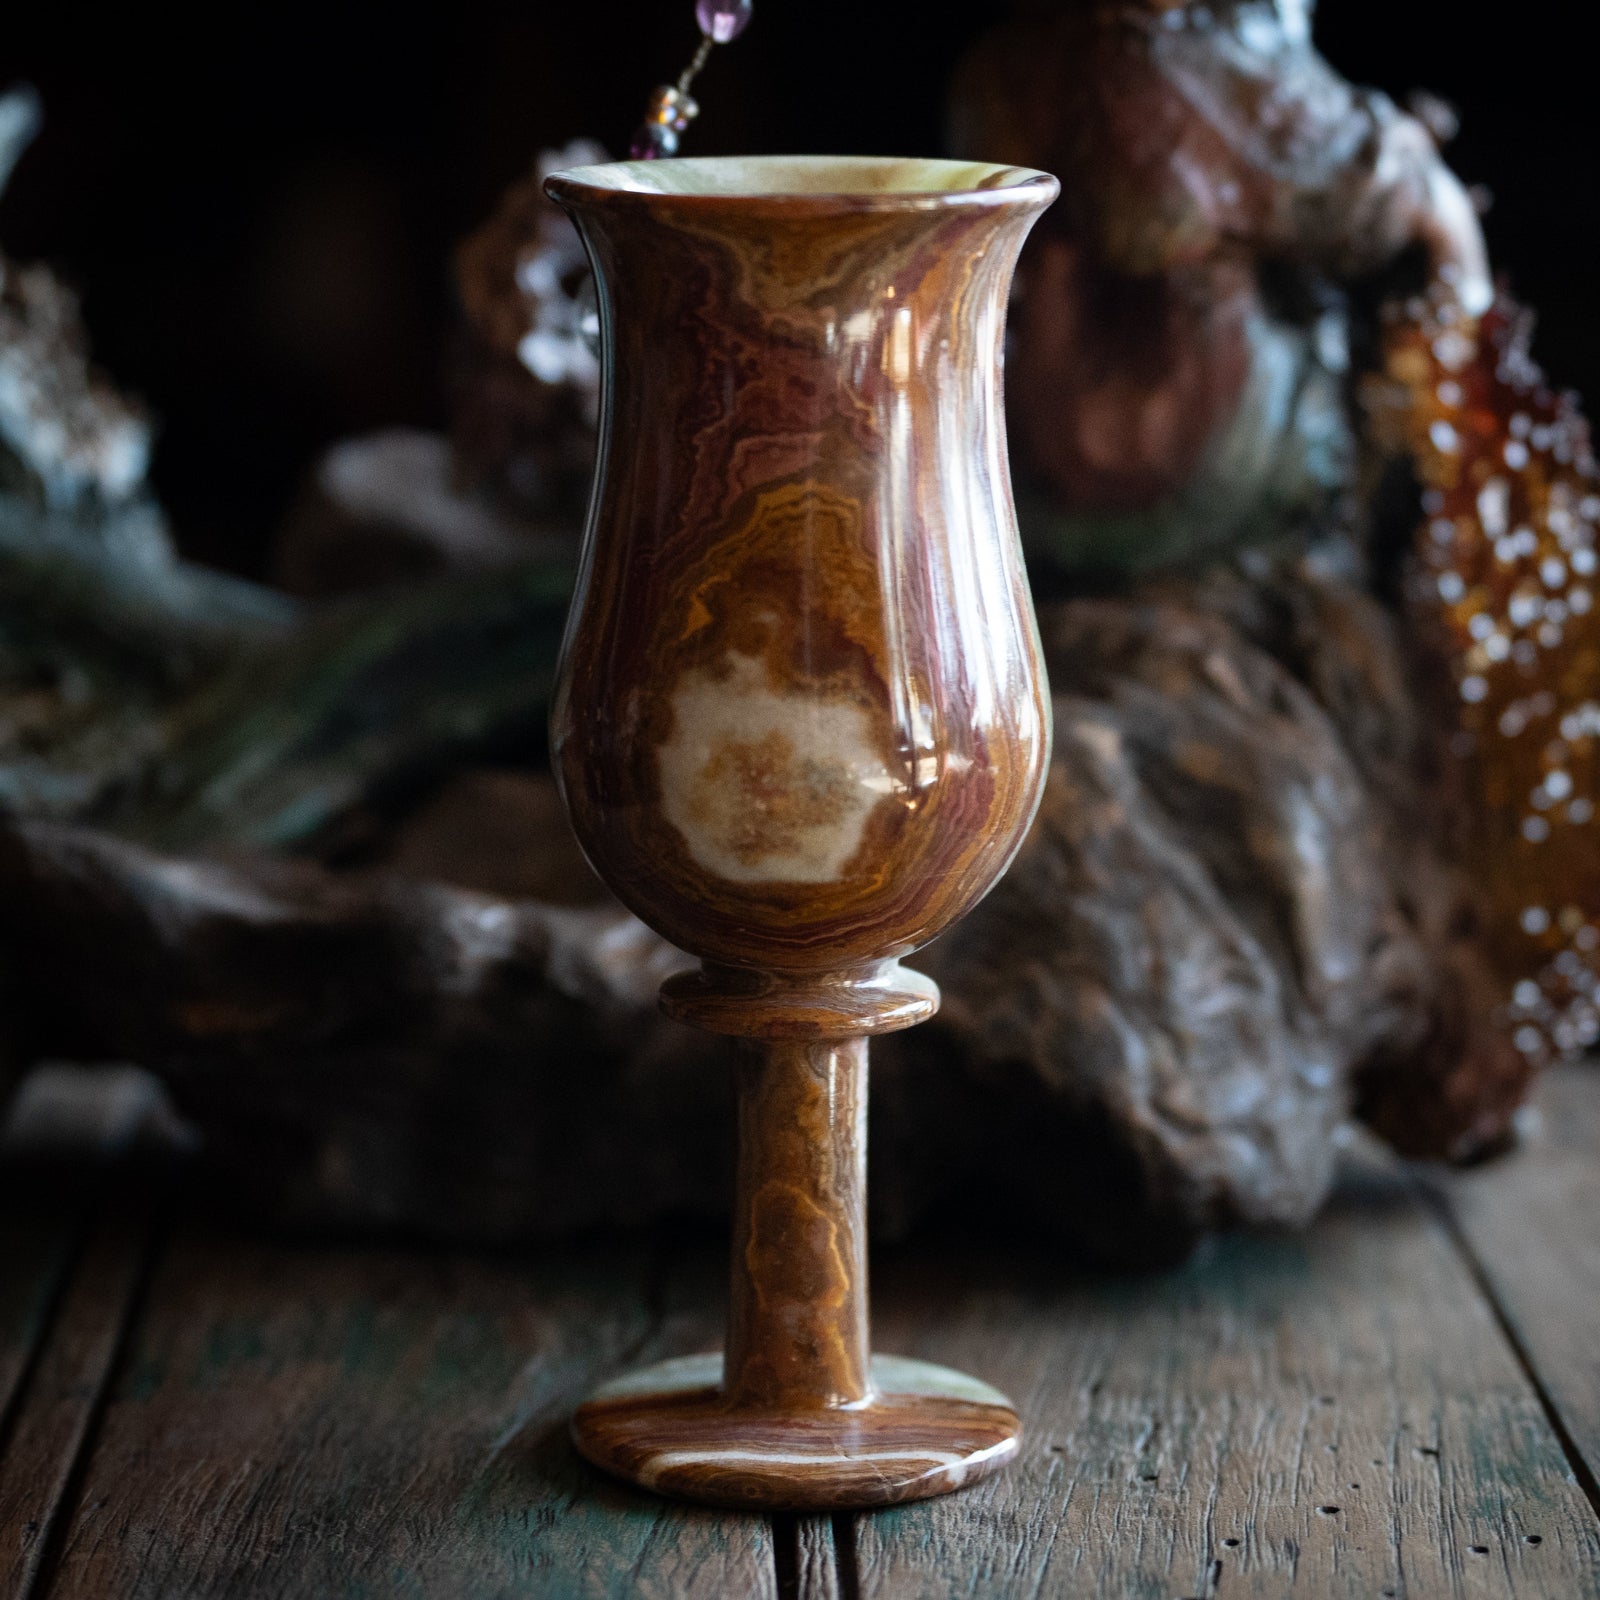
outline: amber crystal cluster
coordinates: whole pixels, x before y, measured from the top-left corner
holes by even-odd
[[[1446,284],[1393,313],[1385,337],[1386,394],[1421,483],[1423,515],[1408,583],[1408,602],[1423,637],[1449,666],[1446,751],[1464,796],[1464,846],[1484,891],[1489,943],[1507,983],[1505,1018],[1518,1049],[1537,1064],[1574,1053],[1600,1038],[1600,861],[1594,815],[1600,781],[1600,576],[1597,572],[1600,484],[1586,426],[1572,397],[1551,391],[1529,353],[1530,316],[1503,297],[1478,319],[1467,316]]]

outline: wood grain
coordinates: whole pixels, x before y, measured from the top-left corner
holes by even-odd
[[[4,1454],[22,1389],[52,1319],[53,1308],[63,1284],[83,1224],[78,1206],[70,1202],[40,1203],[39,1196],[20,1183],[9,1180],[0,1186],[0,1460]]]
[[[152,1227],[148,1215],[138,1207],[101,1223],[89,1239],[24,1390],[19,1394],[0,1460],[0,1597],[19,1600],[42,1592],[61,1517],[67,1514],[71,1486],[82,1469],[148,1259]]]
[[[1039,1254],[926,1248],[877,1262],[879,1347],[977,1367],[1009,1385],[1032,1430],[1013,1472],[945,1500],[861,1518],[735,1518],[661,1504],[590,1473],[569,1452],[561,1423],[576,1394],[617,1367],[712,1342],[720,1263],[607,1246],[562,1256],[494,1260],[273,1245],[188,1232],[167,1249],[128,1331],[150,1233],[124,1205],[84,1234],[92,1189],[0,1188],[0,1400],[0,1600],[118,1596],[761,1596],[777,1600],[1084,1594],[1149,1597],[1580,1597],[1600,1592],[1600,1522],[1573,1478],[1545,1406],[1593,1468],[1599,1434],[1593,1337],[1600,1301],[1592,1221],[1600,1199],[1600,1075],[1585,1069],[1553,1077],[1541,1091],[1542,1126],[1510,1161],[1436,1184],[1443,1219],[1399,1171],[1371,1162],[1354,1171],[1330,1214],[1305,1238],[1232,1239],[1184,1270],[1158,1278],[1087,1280]]]
[[[898,1260],[878,1273],[876,1343],[992,1374],[1020,1403],[1028,1433],[1013,1471],[950,1500],[895,1510],[855,1523],[861,1595],[891,1597],[1083,1595],[1319,1597],[1580,1596],[1600,1589],[1600,1525],[1575,1483],[1541,1406],[1464,1264],[1401,1173],[1369,1166],[1348,1181],[1334,1207],[1306,1237],[1232,1239],[1180,1272],[1156,1279],[1076,1284],[1045,1261]]]
[[[115,1069],[75,1080],[68,1073],[32,1078],[0,1131],[0,1600],[40,1593],[68,1493],[92,1446],[98,1411],[127,1331],[155,1237],[154,1213],[167,1182],[165,1165],[147,1159],[160,1104],[147,1080]]]
[[[842,1586],[834,1535],[834,1518],[824,1515],[807,1516],[779,1516],[774,1518],[774,1537],[777,1550],[781,1600],[851,1600]]]
[[[1600,1273],[1600,1070],[1588,1063],[1548,1075],[1536,1098],[1537,1118],[1523,1148],[1512,1159],[1473,1171],[1436,1179],[1460,1235],[1515,1340],[1587,1469],[1584,1480],[1590,1495],[1600,1501]]]
[[[598,1375],[641,1354],[710,1340],[705,1275],[665,1281],[639,1252],[603,1251],[499,1261],[288,1247],[193,1234],[172,1247],[150,1287],[148,1310],[107,1410],[50,1593],[54,1598],[397,1596],[774,1596],[774,1565],[766,1523],[683,1511],[607,1482],[577,1460],[566,1436],[566,1413]]]

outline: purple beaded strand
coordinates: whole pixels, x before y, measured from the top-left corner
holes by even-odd
[[[750,21],[753,7],[752,0],[697,0],[696,17],[703,35],[716,44],[726,44],[737,38],[745,29]]]
[[[753,0],[696,0],[696,18],[703,37],[695,55],[675,85],[658,87],[652,94],[643,123],[636,132],[629,149],[630,160],[666,159],[676,154],[681,136],[700,109],[688,90],[715,45],[729,43],[743,33],[752,16]]]

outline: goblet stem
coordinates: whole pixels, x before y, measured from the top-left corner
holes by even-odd
[[[844,1405],[865,1400],[871,1391],[865,1212],[867,1086],[867,1039],[831,1041],[740,1041],[738,1064],[738,1154],[730,1299],[724,1385],[729,1400],[737,1406],[783,1413]]]
[[[614,1378],[579,1408],[572,1423],[576,1443],[591,1462],[647,1488],[721,1505],[803,1511],[881,1505],[943,1493],[991,1472],[1016,1453],[1021,1428],[1006,1397],[971,1377],[924,1362],[869,1353],[865,1208],[867,1039],[831,1040],[741,1040],[738,1059],[739,1147],[728,1338],[724,1354],[677,1358]],[[896,1019],[916,996],[931,1010],[930,986],[901,973],[907,993],[889,997],[884,1009]],[[679,1006],[696,996],[695,982],[680,980],[667,988]]]

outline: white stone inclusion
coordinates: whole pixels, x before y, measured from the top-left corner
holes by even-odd
[[[680,832],[694,861],[718,877],[738,883],[823,883],[837,881],[860,845],[870,812],[901,786],[879,752],[868,713],[857,703],[774,689],[761,659],[730,654],[721,678],[697,669],[684,674],[671,698],[674,731],[656,753],[663,816]]]

